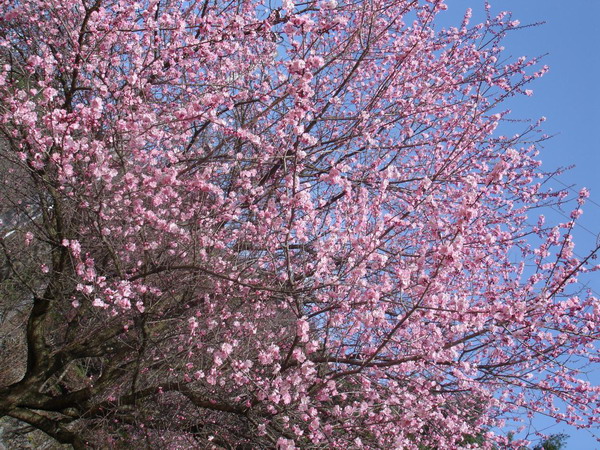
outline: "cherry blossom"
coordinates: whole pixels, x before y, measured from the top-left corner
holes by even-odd
[[[590,192],[569,199],[569,192],[547,192],[538,154],[542,119],[504,137],[509,114],[502,102],[516,95],[531,95],[530,85],[548,70],[536,59],[510,58],[502,42],[520,23],[507,12],[473,25],[470,10],[456,27],[441,27],[437,18],[447,8],[444,0],[285,1],[280,5],[254,1],[20,0],[0,3],[0,160],[3,176],[0,199],[2,265],[0,287],[5,304],[22,319],[15,376],[0,379],[0,412],[77,448],[121,446],[163,448],[472,448],[471,438],[482,438],[485,446],[514,446],[502,431],[506,423],[540,413],[583,428],[599,425],[600,389],[585,381],[591,363],[598,363],[600,301],[577,282],[580,273],[594,271],[594,253],[576,247],[572,233]],[[555,224],[539,215],[550,205],[566,209],[567,222]]]

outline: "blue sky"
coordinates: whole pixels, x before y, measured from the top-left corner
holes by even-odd
[[[555,136],[544,143],[540,157],[546,170],[575,165],[573,169],[561,175],[553,185],[557,188],[573,185],[575,191],[584,186],[591,190],[591,196],[575,234],[576,253],[583,256],[593,247],[600,232],[600,143],[600,26],[600,0],[491,0],[493,12],[512,11],[514,19],[520,20],[521,25],[546,22],[542,25],[513,32],[505,42],[506,52],[514,56],[538,56],[548,53],[543,62],[550,66],[550,71],[533,85],[534,96],[511,102],[508,106],[513,112],[513,117],[536,119],[545,115],[544,132]],[[568,433],[567,450],[600,450],[600,444],[591,433],[600,437],[600,430],[580,430],[536,417],[532,426],[547,433]],[[484,0],[446,0],[449,6],[448,19],[455,23],[469,6],[474,9],[474,19],[482,18]],[[584,281],[600,296],[600,275],[594,273]],[[590,378],[597,386],[600,382],[600,366]]]

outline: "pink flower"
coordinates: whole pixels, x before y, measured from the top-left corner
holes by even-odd
[[[108,306],[106,303],[99,298],[95,298],[92,304],[93,306],[102,308],[106,309]]]
[[[305,70],[306,64],[304,60],[293,60],[289,65],[289,69],[291,73],[301,73]]]
[[[296,331],[297,335],[300,339],[300,342],[308,342],[309,338],[309,334],[310,326],[308,322],[304,318],[298,320],[296,326]]]
[[[297,448],[294,443],[294,441],[290,439],[291,440],[285,439],[287,438],[280,437],[277,442],[277,450],[294,450]]]

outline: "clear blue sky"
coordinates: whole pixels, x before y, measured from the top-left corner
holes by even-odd
[[[520,20],[521,25],[539,22],[547,22],[541,26],[518,31],[511,34],[505,42],[506,52],[514,56],[537,56],[549,53],[543,63],[550,65],[550,72],[532,86],[534,93],[533,97],[511,102],[509,106],[513,113],[513,117],[536,119],[544,115],[547,119],[544,126],[545,132],[556,136],[545,143],[540,156],[544,169],[550,170],[563,166],[576,165],[573,169],[558,178],[561,182],[578,190],[584,186],[591,190],[591,196],[575,234],[576,253],[583,255],[593,247],[600,230],[600,6],[600,0],[491,0],[493,12],[512,11],[514,19]],[[532,425],[548,434],[563,432],[570,435],[567,444],[567,450],[600,450],[600,444],[591,433],[600,437],[600,430],[580,430],[561,424],[537,418]],[[467,7],[474,9],[474,19],[482,18],[484,0],[446,0],[449,7],[447,18],[456,24]],[[585,280],[600,297],[600,274],[596,273]],[[600,366],[590,379],[596,385],[600,384]],[[559,189],[565,187],[557,182],[552,185]]]

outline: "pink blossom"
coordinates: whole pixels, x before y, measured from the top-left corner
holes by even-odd
[[[482,435],[489,446],[508,447],[503,420],[536,412],[583,427],[598,426],[600,391],[584,382],[581,368],[599,361],[598,348],[599,300],[583,288],[586,274],[600,269],[572,237],[589,192],[550,191],[538,157],[542,119],[521,135],[502,136],[513,117],[502,101],[522,93],[548,70],[534,59],[512,58],[504,46],[505,31],[520,26],[507,11],[477,24],[471,11],[443,29],[439,19],[448,2],[380,0],[374,3],[319,0],[296,2],[148,1],[74,2],[21,0],[0,5],[0,136],[2,245],[8,272],[0,316],[27,299],[15,322],[28,356],[15,370],[23,380],[0,391],[1,405],[61,441],[92,442],[103,448],[173,447],[384,448],[455,448],[465,445],[464,435]],[[534,219],[547,205],[572,211],[567,220]]]

